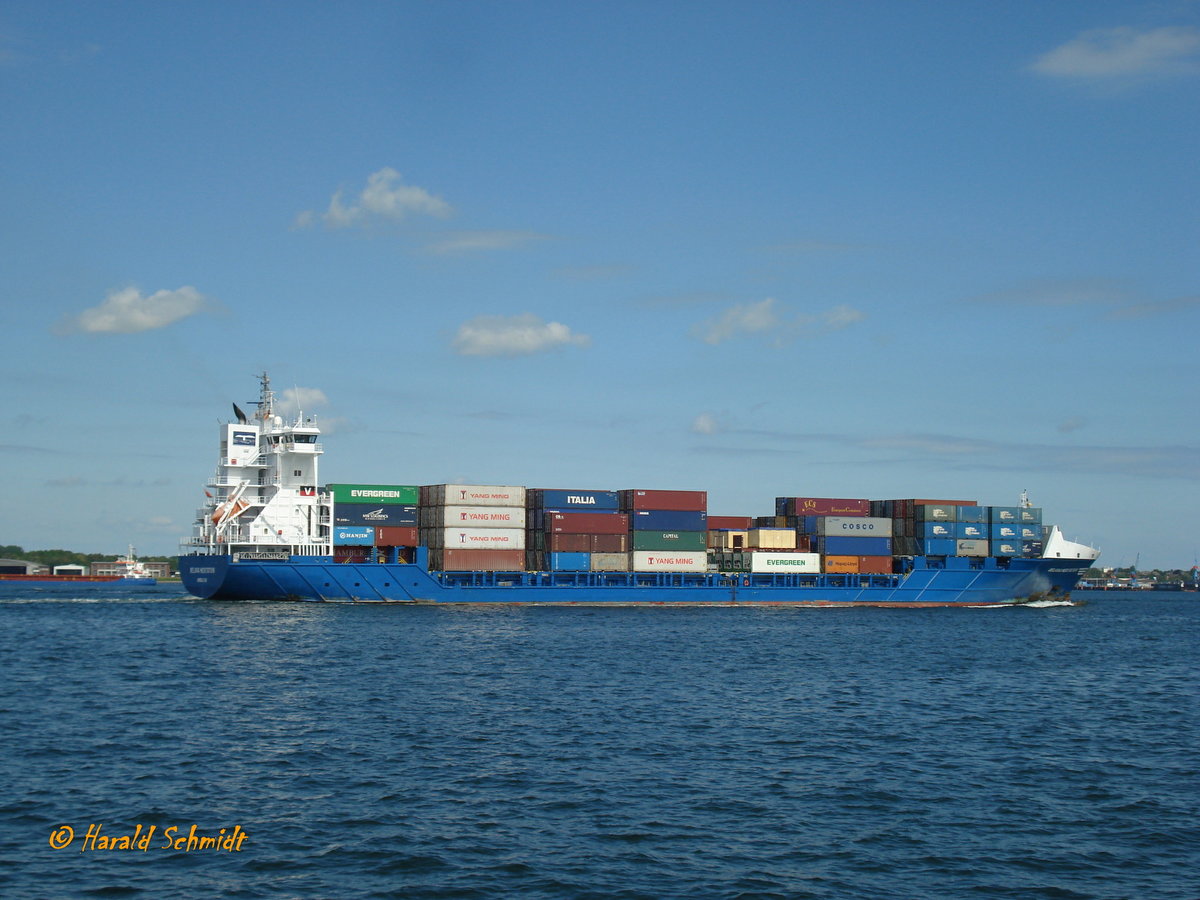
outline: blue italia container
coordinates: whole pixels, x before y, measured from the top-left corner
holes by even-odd
[[[613,491],[578,490],[560,489],[544,489],[534,493],[537,507],[571,512],[586,511],[619,510],[619,494]]]
[[[637,510],[630,513],[630,526],[632,530],[677,531],[707,531],[707,513],[698,511],[652,510]]]
[[[1023,555],[1023,549],[1020,541],[992,540],[991,545],[991,556],[1000,557],[1018,557]]]
[[[982,540],[986,541],[990,538],[989,527],[987,524],[983,524],[961,521],[955,526],[956,537],[960,540]]]
[[[1016,507],[989,507],[990,512],[989,521],[993,524],[1015,524],[1019,522],[1019,517],[1020,509]]]
[[[1019,523],[1023,524],[1042,525],[1042,508],[1023,507],[1018,509],[1018,519]]]
[[[591,554],[587,552],[552,552],[546,554],[546,568],[551,571],[589,571],[591,566]]]
[[[1019,524],[1018,529],[1021,541],[1042,541],[1042,526],[1039,524],[1034,525],[1026,524]]]
[[[1020,541],[1020,527],[1014,523],[1012,524],[993,524],[989,527],[991,531],[990,535],[992,540],[1016,541]]]

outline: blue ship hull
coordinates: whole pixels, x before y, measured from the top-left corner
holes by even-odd
[[[421,564],[336,562],[328,556],[293,556],[285,560],[234,560],[230,555],[194,555],[180,557],[180,573],[185,588],[195,597],[225,600],[287,600],[453,604],[744,606],[749,605],[930,607],[935,606],[978,606],[1065,599],[1091,561],[1071,559],[915,558],[908,573],[891,575],[844,574],[798,575],[560,572],[430,572]]]

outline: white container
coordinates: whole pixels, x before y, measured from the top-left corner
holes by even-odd
[[[707,544],[710,549],[723,550],[743,550],[748,544],[748,530],[710,530],[707,534]]]
[[[430,506],[485,506],[524,507],[526,503],[526,488],[518,486],[488,485],[445,484],[428,486],[422,489],[421,505]]]
[[[783,553],[755,552],[751,555],[751,573],[788,573],[809,574],[821,572],[821,558],[819,553]]]
[[[817,534],[827,536],[892,537],[892,522],[891,518],[871,517],[827,516],[817,518]]]
[[[630,553],[591,553],[590,567],[593,572],[629,572],[630,560]]]
[[[659,550],[633,551],[630,555],[632,571],[651,572],[707,572],[707,553],[702,551],[692,552],[678,552]]]
[[[521,507],[474,506],[438,506],[421,509],[422,527],[463,528],[526,528],[526,509]]]
[[[524,529],[512,528],[440,528],[428,530],[428,538],[437,542],[436,546],[440,549],[483,549],[522,550],[526,549]]]
[[[751,548],[774,549],[795,549],[797,541],[796,531],[792,528],[756,528],[748,531],[747,546]]]

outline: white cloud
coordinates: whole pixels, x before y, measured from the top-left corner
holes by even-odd
[[[1135,76],[1180,74],[1197,71],[1197,60],[1200,55],[1200,28],[1181,26],[1143,30],[1127,27],[1089,30],[1070,41],[1044,54],[1031,65],[1032,71],[1049,76],[1082,79],[1107,79]]]
[[[429,252],[440,254],[450,254],[468,252],[511,249],[535,241],[545,239],[545,236],[530,232],[511,230],[494,230],[492,231],[467,231],[457,232],[431,244],[426,248]]]
[[[291,387],[280,392],[276,401],[276,411],[281,415],[287,417],[293,417],[306,412],[311,412],[318,407],[327,406],[329,402],[327,396],[319,389],[313,388]]]
[[[344,192],[339,190],[332,196],[328,209],[319,217],[329,228],[345,228],[380,221],[402,221],[410,215],[427,215],[443,218],[453,213],[452,207],[442,199],[420,187],[403,183],[401,174],[388,166],[368,176],[366,188],[348,202],[344,198]],[[295,220],[295,227],[302,228],[314,225],[319,215],[311,210],[299,213]]]
[[[712,435],[717,433],[721,430],[720,425],[716,417],[712,413],[705,412],[698,415],[694,420],[691,427],[691,431],[698,434]]]
[[[758,302],[736,304],[719,315],[693,327],[691,334],[706,343],[715,345],[741,335],[769,335],[776,344],[783,344],[801,337],[814,337],[843,329],[865,319],[865,314],[847,305],[838,305],[817,314],[790,314],[778,304],[775,298],[767,298]]]
[[[173,291],[162,290],[145,297],[137,288],[131,287],[111,292],[101,304],[66,320],[59,327],[59,332],[71,332],[123,334],[142,332],[161,328],[211,308],[213,303],[189,285]]]
[[[531,355],[565,345],[586,346],[591,342],[587,335],[573,334],[569,326],[556,322],[545,322],[537,316],[528,313],[516,316],[479,316],[461,325],[453,342],[456,350],[460,355],[481,356],[516,356]]]

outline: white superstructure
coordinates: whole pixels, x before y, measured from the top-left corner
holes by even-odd
[[[256,412],[249,418],[234,404],[236,421],[220,425],[220,452],[217,469],[205,488],[206,502],[198,511],[191,538],[181,545],[182,554],[199,553],[328,555],[330,551],[330,512],[328,500],[318,490],[318,459],[323,451],[319,441],[320,431],[313,420],[300,414],[290,422],[275,413],[275,399],[267,373],[260,375],[261,390]]]

